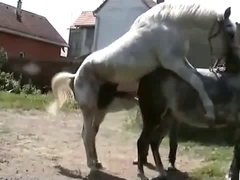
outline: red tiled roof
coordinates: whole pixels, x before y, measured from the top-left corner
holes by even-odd
[[[33,39],[41,41],[48,43],[66,47],[68,46],[66,42],[56,30],[45,17],[36,14],[23,10],[21,12],[22,17],[20,23],[17,19],[16,11],[16,7],[11,6],[0,2],[0,32],[10,33],[15,35]]]
[[[152,0],[142,0],[144,4],[145,3],[149,8],[151,8],[157,4],[157,3]]]
[[[71,27],[74,28],[72,27],[79,26],[94,26],[95,24],[96,19],[94,15],[94,13],[98,12],[105,4],[106,2],[107,4],[108,0],[105,0],[97,9],[92,12],[93,11],[83,11],[81,14]],[[142,0],[143,3],[150,8],[151,8],[157,4],[157,3],[152,0]]]
[[[92,11],[83,11],[76,21],[74,22],[73,26],[94,26],[95,24],[96,17],[95,19],[94,15]]]

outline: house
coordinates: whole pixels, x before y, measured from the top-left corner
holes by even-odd
[[[68,57],[78,57],[83,55],[88,54],[93,51],[94,34],[95,28],[95,17],[92,11],[84,11],[70,28],[69,39]]]
[[[165,0],[158,0],[155,2],[152,0],[105,0],[96,10],[92,12],[86,11],[82,13],[74,23],[70,29],[69,46],[68,57],[81,57],[89,53],[96,51],[105,47],[112,43],[126,32],[127,32],[130,27],[136,18],[143,13],[157,4],[162,2]],[[208,68],[211,64],[212,58],[210,54],[209,48],[209,44],[207,38],[201,42],[195,41],[190,42],[190,47],[187,57],[191,64],[196,67],[203,68]],[[206,33],[207,30],[196,29],[191,33],[195,33],[197,37],[201,37],[202,34]],[[220,51],[219,44],[217,38],[212,41],[215,51]],[[240,41],[240,28],[236,28],[238,29],[238,38]]]
[[[24,57],[34,59],[50,59],[54,60],[60,57],[61,49],[69,46],[56,30],[45,17],[39,15],[31,12],[26,11],[21,8],[22,4],[21,0],[18,0],[17,7],[14,7],[0,2],[0,47],[4,47],[10,57]]]
[[[127,32],[130,27],[136,18],[143,13],[154,6],[158,3],[163,2],[163,0],[158,0],[157,3],[152,0],[105,0],[96,10],[92,12],[88,11],[84,11],[73,24],[70,29],[69,42],[68,57],[75,57],[84,55],[89,53],[103,48],[110,44],[117,39]]]

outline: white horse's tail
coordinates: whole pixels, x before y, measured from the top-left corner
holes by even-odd
[[[72,89],[70,86],[71,79],[75,77],[75,74],[70,73],[66,72],[61,72],[54,75],[54,76],[51,81],[52,92],[55,99],[54,101],[50,103],[50,104],[47,108],[47,110],[50,114],[55,115],[56,115],[58,111],[64,104],[67,101],[74,99],[74,94]]]

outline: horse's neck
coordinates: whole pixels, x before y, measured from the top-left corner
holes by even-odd
[[[239,44],[233,43],[229,44],[228,44],[226,56],[226,59],[232,60],[233,59],[236,61],[240,61],[240,49],[238,45]]]
[[[240,71],[240,50],[237,44],[235,43],[231,43],[233,44],[229,44],[229,46],[228,46],[225,60],[225,64],[226,70],[225,70],[226,72],[235,73],[239,73]]]

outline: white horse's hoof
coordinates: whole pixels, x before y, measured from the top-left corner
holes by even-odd
[[[204,117],[207,121],[209,128],[213,128],[215,125],[215,116],[209,115],[210,114],[205,114]]]
[[[207,112],[205,115],[205,118],[211,121],[214,121],[216,117],[215,118],[215,114],[211,112]]]

